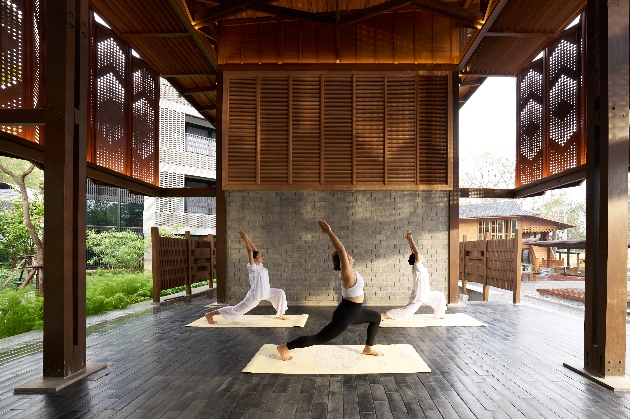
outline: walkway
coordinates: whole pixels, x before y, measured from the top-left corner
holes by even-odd
[[[185,324],[202,316],[209,299],[198,297],[189,302],[170,303],[154,310],[150,309],[89,328],[87,340],[88,362],[107,362],[107,368],[53,395],[12,395],[12,388],[41,375],[41,351],[24,349],[0,353],[0,418],[161,418],[371,418],[630,418],[630,394],[611,392],[564,368],[562,362],[580,363],[583,341],[583,310],[525,297],[519,307],[505,302],[472,303],[460,308],[450,308],[449,312],[460,311],[485,322],[489,327],[465,327],[410,329],[380,329],[376,344],[411,343],[432,369],[431,373],[409,374],[302,376],[245,374],[240,371],[263,343],[281,343],[303,333],[316,333],[329,319],[334,307],[290,307],[288,314],[308,313],[310,317],[305,328],[285,329],[228,329],[184,328]],[[341,344],[362,344],[366,327],[354,326],[332,343]],[[255,313],[272,313],[270,306],[256,308]]]

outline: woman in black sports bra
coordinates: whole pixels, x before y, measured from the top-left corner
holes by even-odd
[[[289,350],[296,348],[301,348],[325,343],[337,337],[352,324],[369,323],[367,333],[366,344],[362,354],[380,356],[384,355],[372,347],[382,318],[379,313],[362,307],[364,296],[364,279],[352,268],[354,261],[352,255],[347,253],[343,245],[334,234],[328,224],[323,220],[319,220],[318,224],[322,230],[322,234],[327,234],[336,250],[333,254],[333,269],[340,272],[342,291],[342,301],[334,311],[331,322],[315,335],[299,337],[291,342],[276,346],[283,361],[292,360]]]

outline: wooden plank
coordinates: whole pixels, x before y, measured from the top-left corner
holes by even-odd
[[[464,26],[477,28],[477,29],[481,28],[484,23],[484,16],[475,10],[462,7],[439,0],[416,0],[412,3],[421,8],[441,15],[455,21]]]
[[[44,146],[28,140],[13,135],[0,130],[0,153],[16,158],[20,158],[43,165],[45,157],[45,148]]]
[[[0,125],[7,126],[43,126],[45,123],[45,109],[0,109]]]
[[[363,20],[376,16],[389,11],[397,9],[412,3],[412,1],[404,0],[389,0],[382,3],[369,7],[360,9],[356,11],[347,14],[339,18],[339,26],[344,26],[356,23]]]

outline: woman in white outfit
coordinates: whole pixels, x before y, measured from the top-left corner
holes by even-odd
[[[249,274],[250,288],[244,299],[236,305],[224,307],[205,314],[205,317],[210,324],[216,323],[213,317],[219,315],[229,321],[234,321],[254,308],[263,300],[271,302],[276,311],[276,317],[285,321],[289,318],[283,315],[287,309],[286,295],[283,290],[270,287],[268,271],[263,265],[263,254],[259,252],[245,232],[239,231],[240,236],[245,242],[247,248],[249,261],[247,265]]]
[[[406,238],[409,243],[412,252],[409,258],[409,264],[412,265],[413,283],[413,287],[409,302],[406,306],[399,308],[389,310],[381,314],[382,319],[406,319],[412,316],[422,304],[427,304],[433,308],[435,318],[445,318],[446,305],[446,301],[444,293],[437,291],[430,291],[429,276],[427,269],[423,265],[416,246],[413,240],[411,231],[407,231]]]

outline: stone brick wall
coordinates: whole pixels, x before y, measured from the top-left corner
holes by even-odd
[[[331,255],[334,249],[327,236],[323,235],[315,222],[319,219],[326,220],[345,247],[355,258],[354,268],[365,278],[366,305],[390,305],[407,304],[411,290],[411,267],[407,261],[410,250],[404,235],[408,229],[412,231],[420,253],[431,276],[431,289],[447,292],[448,218],[448,191],[226,191],[228,260],[227,273],[227,303],[232,304],[239,302],[249,289],[246,248],[237,231],[244,230],[265,258],[264,266],[269,270],[271,287],[285,289],[289,305],[337,305],[341,298],[340,280],[337,272],[332,270]]]

